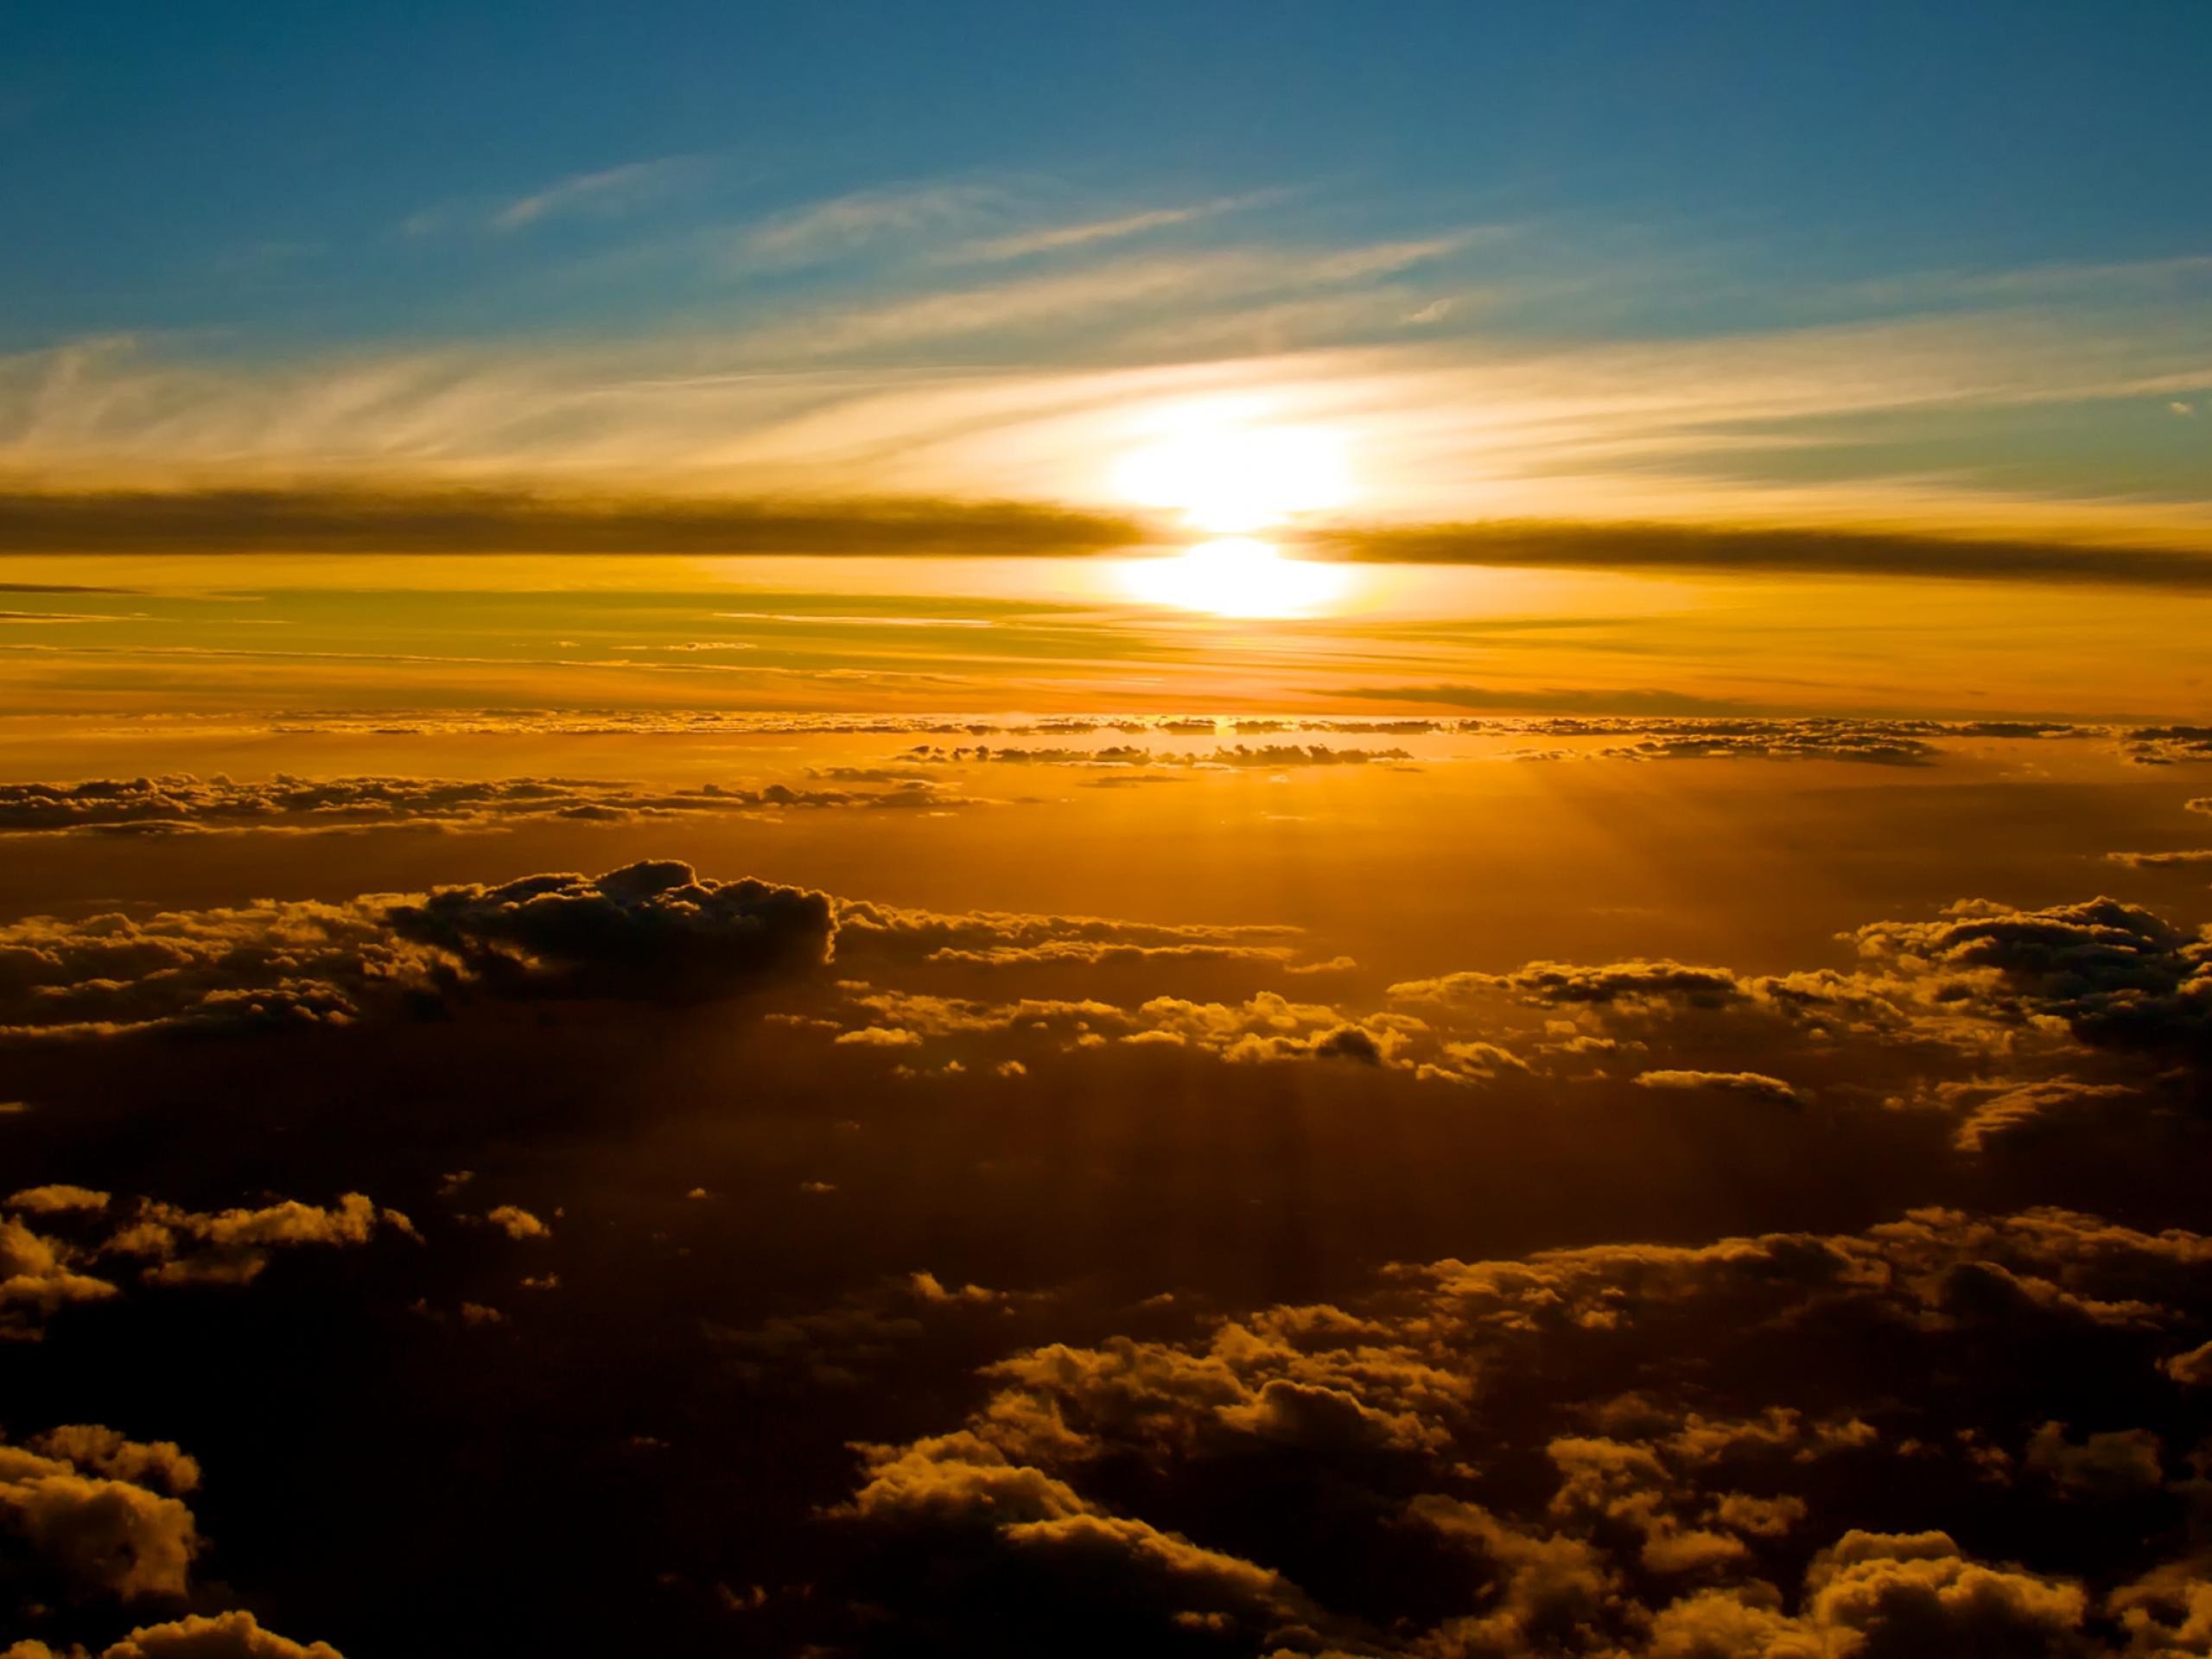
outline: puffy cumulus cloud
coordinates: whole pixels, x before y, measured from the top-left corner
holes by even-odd
[[[1854,964],[1750,976],[1723,966],[1649,957],[1589,963],[1537,960],[1505,971],[1463,971],[1392,983],[1388,995],[1452,1039],[1478,1031],[1553,1076],[1604,1071],[1632,1055],[1643,1087],[1728,1089],[1777,1101],[1849,1100],[1878,1090],[1892,1106],[1940,1109],[1958,1120],[1953,1143],[1967,1154],[2018,1150],[2039,1139],[2201,1111],[2201,1092],[2190,1082],[2212,1047],[2212,940],[2139,906],[2100,899],[2031,910],[1972,899],[1949,905],[1929,919],[1871,922],[1845,937],[1858,957]],[[1543,1012],[1545,1031],[1535,1033],[1522,1008]],[[1777,1076],[1775,1063],[1786,1054],[1791,1071]]]
[[[538,875],[497,887],[443,887],[418,899],[392,903],[384,913],[388,927],[403,938],[424,943],[457,962],[474,981],[491,987],[617,998],[704,996],[810,971],[827,962],[833,925],[832,900],[820,893],[753,880],[712,880],[676,860],[632,864],[593,879],[576,874]]]
[[[1759,1073],[1745,1071],[1724,1072],[1694,1070],[1662,1070],[1640,1071],[1632,1081],[1639,1088],[1666,1091],[1701,1091],[1738,1095],[1784,1105],[1802,1105],[1808,1096],[1803,1090],[1781,1079]]]
[[[850,985],[847,1001],[869,1021],[831,1039],[849,1046],[908,1048],[935,1039],[979,1039],[1025,1046],[1025,1051],[1072,1055],[1113,1047],[1190,1052],[1236,1065],[1339,1062],[1429,1081],[1479,1085],[1530,1071],[1529,1063],[1499,1044],[1452,1038],[1422,1019],[1389,1011],[1363,1014],[1264,991],[1234,1004],[1162,995],[1128,1007],[1099,1000],[1026,999],[994,1002]]]
[[[195,1481],[198,1470],[173,1446],[139,1445],[101,1427],[81,1426],[55,1432],[25,1448],[0,1442],[0,1529],[29,1556],[35,1570],[50,1578],[67,1595],[124,1598],[181,1598],[188,1590],[191,1565],[201,1545],[194,1516],[171,1491],[189,1489],[174,1484],[188,1468]]]
[[[2142,1429],[2090,1433],[2077,1445],[2069,1440],[2064,1424],[2048,1421],[2029,1440],[2021,1459],[2024,1469],[2045,1477],[2069,1493],[2091,1497],[2120,1497],[2158,1489],[2164,1478],[2159,1436]]]
[[[2082,1587],[2013,1569],[1981,1565],[1967,1558],[1944,1532],[1890,1535],[1855,1530],[1847,1533],[1815,1560],[1807,1574],[1808,1603],[1803,1624],[1824,1645],[1816,1651],[1845,1653],[1855,1659],[1902,1659],[1934,1651],[2057,1656],[2078,1650],[2077,1636],[2088,1606]]]
[[[416,895],[367,895],[344,904],[264,901],[240,908],[159,913],[142,922],[117,913],[74,921],[35,917],[0,929],[0,1037],[69,1039],[156,1031],[338,1024],[460,993],[680,1000],[726,993],[782,976],[803,976],[827,962],[834,918],[827,895],[762,881],[702,880],[686,864],[666,861],[636,863],[598,876],[543,874],[499,886],[457,885]]]
[[[1059,1580],[1071,1590],[1117,1599],[1135,1599],[1160,1609],[1162,1624],[1230,1632],[1243,1625],[1254,1634],[1313,1614],[1312,1604],[1293,1583],[1267,1567],[1137,1519],[1109,1513],[1042,1470],[1015,1461],[995,1445],[963,1431],[898,1446],[862,1446],[863,1484],[837,1514],[879,1528],[950,1529],[1009,1552],[1029,1571]]]
[[[1587,1307],[1589,1275],[1633,1281],[1637,1300],[1665,1300],[1688,1294],[1764,1300],[1780,1310],[1807,1307],[1812,1294],[1839,1294],[1885,1309],[1924,1330],[2035,1319],[2060,1325],[2153,1328],[2185,1323],[2212,1287],[2212,1237],[2177,1229],[2148,1233],[2075,1211],[2045,1207],[1991,1218],[1941,1208],[1919,1210],[1856,1235],[1770,1235],[1681,1250],[1634,1247],[1548,1253],[1527,1260],[1553,1268],[1545,1277],[1572,1294],[1569,1307]],[[1440,1268],[1446,1282],[1484,1290],[1491,1283],[1482,1268],[1462,1272]]]
[[[1436,1659],[1570,1655],[1639,1659],[1915,1659],[1935,1651],[2061,1656],[2196,1652],[2212,1624],[2212,1583],[2184,1560],[2094,1586],[2014,1556],[2044,1541],[2035,1503],[2078,1510],[2098,1497],[2162,1502],[2159,1440],[2145,1430],[2070,1435],[2056,1417],[2029,1421],[2011,1518],[1977,1505],[1991,1545],[1948,1531],[1875,1531],[1908,1465],[1924,1498],[1987,1486],[1977,1446],[1995,1381],[2058,1337],[2154,1350],[2158,1333],[2202,1308],[2212,1243],[2192,1234],[2147,1234],[2057,1209],[1985,1218],[1930,1210],[1854,1234],[1779,1234],[1699,1245],[1619,1245],[1395,1271],[1344,1305],[1286,1305],[1221,1317],[1195,1338],[1046,1344],[983,1368],[984,1401],[957,1430],[868,1447],[842,1521],[893,1529],[955,1582],[993,1559],[1011,1596],[1117,1595],[1121,1619],[1151,1619],[1156,1643],[1198,1626],[1244,1640],[1274,1623],[1281,1651],[1385,1652]],[[1857,1383],[1864,1414],[1772,1401],[1774,1389],[1839,1398],[1830,1365],[1843,1332],[1886,1354]],[[1887,1366],[1961,1370],[1956,1395],[1895,1398]],[[1395,1626],[1377,1630],[1368,1550],[1391,1562]],[[1961,1280],[1986,1271],[2016,1287],[2002,1306]],[[1607,1391],[1626,1369],[1647,1378],[1640,1391]]]
[[[1046,963],[1087,963],[1183,959],[1281,963],[1294,956],[1300,929],[1270,925],[1154,924],[1108,918],[983,912],[947,914],[846,899],[836,906],[838,964],[864,972],[875,966],[947,965],[1019,968]]]
[[[118,1271],[137,1262],[139,1281],[149,1287],[251,1283],[279,1252],[303,1248],[358,1249],[384,1233],[420,1238],[408,1217],[355,1192],[326,1207],[284,1198],[259,1207],[199,1211],[148,1197],[115,1205],[100,1193],[101,1204],[47,1204],[48,1234],[35,1231],[17,1216],[0,1216],[0,1338],[38,1339],[58,1311],[74,1305],[104,1302],[121,1294]],[[91,1454],[92,1440],[78,1440],[69,1455]],[[53,1433],[75,1437],[95,1431],[65,1428]],[[152,1454],[142,1447],[126,1452],[141,1462]]]
[[[1503,994],[1535,1005],[1620,1005],[1637,1007],[1676,1002],[1700,1007],[1720,1007],[1745,1000],[1751,995],[1749,985],[1726,969],[1690,965],[1662,958],[1588,966],[1539,961],[1504,974],[1461,972],[1429,979],[1401,982],[1389,987],[1390,996],[1408,1001],[1445,1003],[1466,1001],[1487,994]]]
[[[0,928],[0,1034],[18,1039],[102,1036],[148,1029],[199,1029],[348,1021],[377,994],[429,993],[448,969],[436,953],[391,935],[367,907],[302,902],[156,915],[142,922],[118,913],[73,921],[36,916]]]
[[[105,1209],[110,1201],[111,1194],[68,1184],[49,1184],[19,1190],[4,1200],[5,1207],[35,1213],[52,1213]]]
[[[2125,1634],[2127,1654],[2158,1659],[2191,1659],[2212,1652],[2212,1558],[2199,1556],[2163,1564],[2133,1582],[2113,1590],[2107,1599],[2107,1611]]]
[[[1437,1452],[1472,1395],[1471,1382],[1381,1326],[1323,1306],[1276,1309],[1222,1325],[1199,1346],[1117,1338],[1093,1349],[1052,1344],[996,1363],[982,1374],[997,1389],[972,1426],[976,1434],[1025,1456],[1079,1462],[1111,1448],[1138,1449],[1154,1461],[1271,1446],[1309,1452]]]
[[[105,1426],[80,1424],[59,1427],[32,1436],[28,1444],[35,1451],[106,1477],[181,1497],[198,1486],[201,1473],[198,1462],[171,1441],[141,1442],[130,1440]]]
[[[997,1446],[966,1431],[918,1440],[903,1446],[868,1445],[858,1447],[863,1464],[863,1482],[843,1511],[861,1517],[1014,1524],[1086,1513],[1090,1506],[1066,1484],[1035,1468],[1016,1463]]]
[[[529,876],[505,884],[446,886],[419,894],[368,894],[345,903],[260,901],[244,907],[75,919],[37,916],[0,928],[0,1038],[55,1040],[158,1032],[348,1024],[478,995],[690,1001],[773,984],[805,984],[832,962],[849,971],[936,969],[979,969],[1189,962],[1293,967],[1298,929],[1263,925],[1160,924],[1005,912],[944,914],[853,900],[761,880],[706,879],[679,861],[644,861],[594,877],[566,873]]]
[[[1575,1537],[1516,1528],[1475,1503],[1424,1494],[1409,1505],[1410,1516],[1482,1560],[1493,1577],[1489,1605],[1481,1611],[1449,1618],[1429,1635],[1422,1648],[1428,1654],[1477,1659],[1516,1659],[1520,1655],[1596,1652],[1604,1645],[1606,1632],[1631,1619],[1621,1579],[1601,1550]]]
[[[2125,731],[2121,736],[2122,752],[2132,763],[2141,766],[2158,766],[2212,760],[2212,728],[2187,726],[2139,727]]]
[[[262,1627],[251,1613],[236,1610],[213,1616],[190,1614],[179,1620],[136,1627],[124,1638],[99,1650],[97,1659],[342,1659],[337,1649],[321,1641],[302,1644]],[[35,1641],[22,1643],[1,1654],[0,1659],[92,1659],[92,1655],[79,1646],[60,1651]]]
[[[1691,1496],[1678,1485],[1654,1447],[1603,1438],[1564,1435],[1550,1441],[1546,1452],[1559,1472],[1559,1484],[1549,1506],[1553,1516],[1593,1526],[1600,1522],[1630,1530],[1638,1536],[1637,1560],[1649,1572],[1673,1574],[1732,1566],[1749,1559],[1748,1547],[1733,1534],[1686,1523],[1675,1510]]]
[[[550,1239],[553,1230],[539,1217],[524,1208],[512,1204],[494,1206],[485,1214],[485,1222],[504,1232],[509,1238],[518,1241]]]
[[[1901,1659],[1934,1652],[2072,1656],[2194,1652],[2176,1636],[2212,1617],[2212,1595],[2183,1563],[2142,1576],[2145,1554],[2171,1541],[2148,1510],[2096,1585],[2058,1570],[2094,1504],[2125,1499],[2178,1521],[2183,1496],[2164,1484],[2160,1436],[2146,1428],[2075,1433],[2036,1403],[2099,1372],[2143,1376],[2212,1303],[2212,1240],[2046,1209],[1987,1217],[1929,1209],[1853,1234],[1772,1234],[1688,1246],[1627,1243],[1390,1270],[1358,1296],[1214,1316],[1195,1337],[1045,1344],[982,1367],[983,1399],[956,1430],[868,1447],[845,1520],[895,1521],[932,1570],[1030,1537],[1081,1541],[1159,1625],[1209,1605],[1170,1591],[1166,1558],[1183,1548],[1235,1631],[1249,1632],[1255,1607],[1301,1623],[1293,1649],[1453,1656],[1599,1655],[1645,1659]],[[2001,1510],[1989,1506],[1990,1432],[2024,1447]],[[1971,1515],[1978,1530],[1891,1530],[1916,1506]],[[1371,1600],[1372,1549],[1388,1555],[1396,1602]],[[1370,1622],[1380,1605],[1396,1619],[1386,1637]],[[1938,1379],[1900,1395],[1900,1374]]]
[[[2082,1630],[2089,1602],[2081,1586],[2014,1568],[1973,1561],[1942,1532],[1897,1535],[1853,1530],[1820,1554],[1808,1569],[1802,1612],[1789,1617],[1770,1586],[1704,1591],[1669,1604],[1653,1618],[1644,1653],[1651,1659],[1914,1659],[1934,1654],[1979,1654],[2061,1658],[2094,1651]]]
[[[63,1306],[102,1300],[118,1294],[117,1287],[110,1281],[80,1270],[85,1264],[83,1253],[65,1241],[35,1233],[16,1217],[0,1217],[0,1339],[37,1339],[48,1321]]]
[[[2212,1341],[2171,1356],[2161,1362],[2161,1369],[2177,1382],[2190,1388],[2212,1386]]]
[[[1815,1420],[1795,1409],[1774,1406],[1751,1418],[1712,1418],[1694,1410],[1678,1416],[1658,1408],[1642,1395],[1634,1394],[1605,1403],[1599,1419],[1611,1433],[1653,1436],[1670,1458],[1692,1465],[1730,1465],[1785,1455],[1793,1462],[1807,1463],[1834,1452],[1870,1446],[1878,1438],[1872,1426],[1854,1417],[1839,1415]]]
[[[1780,1595],[1769,1586],[1700,1591],[1667,1605],[1650,1621],[1646,1650],[1649,1659],[1833,1659],[1832,1652],[1821,1647],[1818,1637],[1782,1611]]]
[[[627,823],[693,816],[801,809],[955,807],[974,804],[923,779],[902,779],[886,790],[796,789],[779,783],[755,788],[708,784],[693,790],[657,791],[633,784],[556,777],[461,780],[400,776],[307,778],[280,773],[260,782],[175,772],[156,777],[0,784],[0,836],[86,835],[116,836],[238,833],[327,834],[404,828],[457,833],[493,830],[524,822]]]
[[[277,1251],[308,1247],[341,1249],[365,1245],[382,1227],[412,1236],[415,1230],[404,1213],[378,1207],[365,1194],[348,1192],[327,1208],[289,1199],[257,1209],[234,1208],[215,1212],[197,1212],[150,1199],[140,1201],[133,1215],[106,1241],[103,1253],[151,1259],[143,1275],[152,1285],[246,1284],[257,1278]]]
[[[1996,1146],[2047,1134],[2070,1124],[2099,1122],[2141,1102],[2143,1091],[2131,1085],[2088,1083],[2067,1076],[2010,1084],[1938,1084],[1936,1093],[1945,1102],[1966,1109],[1953,1141],[1961,1150],[1979,1153]]]
[[[2201,1041],[2212,1026],[2212,944],[2140,906],[2103,899],[2025,911],[1981,900],[1961,900],[1929,921],[1883,921],[1863,925],[1850,936],[1863,965],[1858,971],[1817,970],[1746,976],[1725,968],[1639,958],[1599,965],[1535,962],[1505,973],[1465,972],[1395,984],[1390,995],[1402,1001],[1452,1005],[1492,997],[1562,1008],[1586,1007],[1649,1019],[1676,1010],[1731,1011],[1797,1021],[1851,1021],[1853,1035],[1944,1036],[1968,1021],[2076,1037],[2089,1043],[2125,1046]]]
[[[2009,1023],[2061,1022],[2078,1038],[2093,1045],[2122,1047],[2201,1046],[2212,1037],[2212,944],[2142,907],[2102,897],[2084,902],[2025,911],[1981,900],[1961,901],[1931,922],[1880,922],[1859,929],[1854,936],[1861,957],[1910,978],[1923,999]]]

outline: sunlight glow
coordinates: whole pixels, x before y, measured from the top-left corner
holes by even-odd
[[[1227,537],[1200,543],[1177,556],[1138,562],[1129,568],[1128,585],[1138,596],[1154,602],[1231,618],[1289,617],[1310,613],[1338,600],[1347,589],[1351,573],[1342,566],[1286,558],[1271,543],[1245,537]]]
[[[1190,527],[1219,535],[1242,535],[1271,526],[1294,514],[1340,505],[1351,493],[1344,441],[1339,434],[1319,428],[1238,424],[1198,413],[1182,416],[1162,438],[1128,456],[1117,468],[1115,481],[1119,493],[1139,505],[1178,511]]]

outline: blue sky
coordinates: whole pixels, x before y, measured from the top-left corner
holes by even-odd
[[[0,215],[18,229],[0,286],[12,345],[72,331],[262,324],[376,335],[542,324],[630,326],[687,292],[649,270],[484,314],[483,296],[512,290],[516,275],[624,234],[752,218],[849,191],[926,179],[1040,179],[1084,194],[1143,200],[1300,189],[1301,212],[1339,232],[1392,234],[1445,221],[1508,219],[1737,248],[1770,282],[2160,257],[2200,251],[2212,12],[2198,3],[1354,5],[602,4],[48,6],[15,9],[0,85],[0,131],[20,162],[0,174]],[[401,226],[524,199],[572,177],[652,162],[669,168],[661,189],[541,222],[537,235],[426,251]]]

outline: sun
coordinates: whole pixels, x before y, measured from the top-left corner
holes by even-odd
[[[1165,436],[1127,456],[1116,469],[1118,493],[1141,505],[1176,511],[1189,527],[1216,535],[1248,535],[1281,523],[1293,516],[1342,505],[1351,491],[1342,437],[1325,429],[1302,426],[1243,424],[1197,415],[1173,421]]]
[[[1342,595],[1347,582],[1341,568],[1285,557],[1274,546],[1253,536],[1304,514],[1340,505],[1352,493],[1344,444],[1339,434],[1319,427],[1238,422],[1213,410],[1186,410],[1161,421],[1162,435],[1122,459],[1114,475],[1118,493],[1140,505],[1176,512],[1187,527],[1212,536],[1174,557],[1143,561],[1131,569],[1130,586],[1142,599],[1238,619],[1294,616],[1322,607]]]

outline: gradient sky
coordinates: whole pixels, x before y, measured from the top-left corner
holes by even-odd
[[[1243,417],[1325,422],[1350,443],[1360,522],[1525,517],[1807,524],[2207,546],[2212,471],[2212,253],[2196,213],[2207,143],[2195,111],[2212,34],[2201,6],[2031,4],[1796,6],[1240,6],[1070,9],[664,6],[617,17],[595,6],[51,9],[10,20],[0,129],[23,165],[0,180],[0,214],[15,230],[0,304],[0,467],[35,486],[318,475],[664,487],[686,493],[974,495],[1112,504],[1111,465],[1163,411],[1225,397]]]

